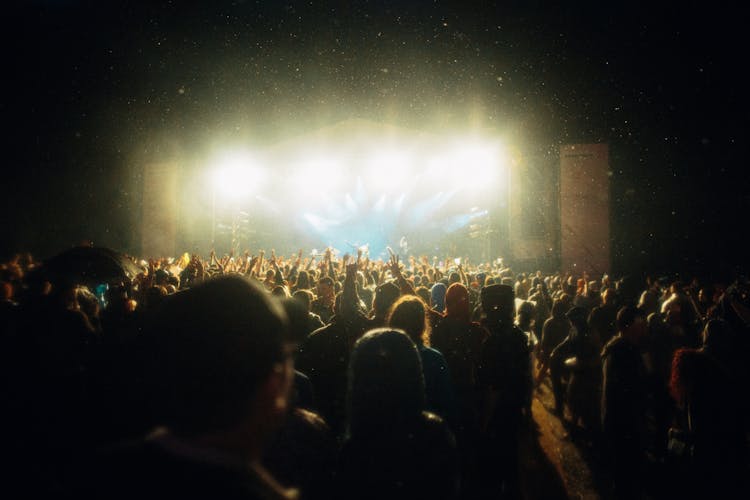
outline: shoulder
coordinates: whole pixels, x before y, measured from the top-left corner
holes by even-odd
[[[438,350],[432,347],[422,346],[420,349],[420,354],[424,362],[427,362],[435,364],[441,363],[445,364],[445,360],[443,354]]]
[[[620,358],[627,355],[632,349],[629,343],[619,335],[617,335],[610,340],[604,347],[602,351],[602,357],[607,358]]]
[[[331,338],[330,330],[332,330],[332,325],[325,325],[315,330],[308,335],[299,347],[299,351],[302,353],[320,348],[330,342],[330,336]]]
[[[423,430],[429,439],[444,443],[449,446],[455,446],[455,438],[446,421],[441,417],[428,411],[423,411],[422,414],[421,421]]]

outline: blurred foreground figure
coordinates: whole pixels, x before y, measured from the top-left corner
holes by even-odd
[[[646,418],[645,417],[647,396],[646,369],[642,359],[641,352],[647,331],[645,313],[636,307],[626,306],[619,310],[617,317],[618,334],[608,342],[603,351],[603,378],[601,416],[606,449],[613,472],[614,484],[614,498],[639,498],[642,494],[642,480],[644,460]]]
[[[295,492],[284,490],[260,464],[261,451],[286,412],[293,369],[283,338],[287,320],[281,308],[259,287],[240,277],[229,276],[214,279],[168,298],[156,313],[146,333],[149,356],[149,387],[153,391],[152,412],[160,426],[144,439],[111,448],[97,457],[96,463],[84,469],[77,487],[86,498],[211,498],[256,499],[295,498]]]
[[[483,346],[478,377],[483,396],[481,419],[481,427],[485,436],[481,464],[484,477],[489,482],[485,486],[487,497],[520,498],[519,479],[519,437],[522,421],[522,412],[526,405],[531,369],[530,353],[528,339],[525,333],[514,325],[515,304],[513,288],[508,285],[494,284],[481,289],[481,304],[486,316],[483,325],[489,332],[489,336]]]
[[[672,361],[670,390],[678,406],[677,427],[670,431],[670,449],[680,470],[682,477],[680,483],[685,493],[722,498],[747,497],[747,482],[745,469],[747,462],[747,438],[744,434],[740,404],[736,395],[738,390],[722,360],[734,344],[734,333],[724,320],[716,319],[708,321],[703,333],[703,346],[698,349],[684,348],[677,351]]]
[[[338,498],[409,500],[424,498],[433,500],[458,498],[459,478],[458,459],[454,436],[443,419],[425,410],[425,384],[417,345],[402,331],[382,328],[370,331],[357,341],[351,356],[348,399],[347,435],[342,452]]]

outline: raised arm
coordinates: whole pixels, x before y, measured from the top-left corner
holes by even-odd
[[[396,280],[399,286],[402,295],[416,295],[416,292],[410,282],[404,278],[401,272],[398,255],[394,254],[389,248],[390,257],[389,266],[392,275]]]

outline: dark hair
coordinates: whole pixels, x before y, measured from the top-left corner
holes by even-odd
[[[425,405],[425,388],[421,362],[416,346],[404,331],[392,329],[382,328],[370,331],[357,341],[352,352],[349,369],[348,410],[348,431],[351,436],[369,433],[378,428],[385,428],[407,422],[420,417]]]
[[[238,275],[225,275],[210,279],[195,287],[168,297],[154,316],[146,332],[149,373],[151,377],[155,407],[159,424],[167,426],[184,435],[229,428],[248,414],[257,388],[270,373],[275,365],[284,359],[284,338],[287,327],[286,315],[276,300],[271,297],[258,285]]]
[[[512,286],[501,284],[493,284],[483,288],[480,295],[482,308],[489,320],[496,321],[512,321],[515,315],[515,296]]]
[[[385,314],[396,301],[400,294],[400,290],[397,285],[390,282],[386,282],[377,287],[375,293],[373,300],[373,309],[376,316],[383,314]]]
[[[308,311],[313,300],[313,296],[312,292],[306,289],[299,289],[292,294],[293,298],[305,306]]]
[[[429,304],[430,300],[430,292],[428,288],[424,286],[419,286],[415,291],[418,297],[419,296],[425,303],[425,304]]]
[[[551,313],[552,317],[563,317],[567,311],[568,302],[560,298],[556,298],[553,302]]]
[[[320,285],[325,285],[330,287],[334,287],[334,282],[332,278],[328,276],[323,276],[325,277],[320,278],[317,283]]]
[[[310,276],[306,270],[301,270],[297,276],[296,287],[298,289],[306,289],[310,288]]]

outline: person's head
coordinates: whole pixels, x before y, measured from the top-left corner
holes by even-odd
[[[350,359],[349,370],[348,411],[348,431],[351,436],[369,434],[378,429],[384,429],[407,422],[419,417],[425,406],[425,388],[420,357],[415,344],[404,331],[386,328],[380,328],[368,332],[356,342]]]
[[[376,318],[384,317],[398,298],[400,294],[400,290],[398,286],[391,282],[387,282],[380,285],[376,288],[372,306]]]
[[[447,286],[441,282],[437,282],[431,289],[431,299],[430,304],[432,308],[439,312],[443,312],[445,307],[444,298],[447,290]]]
[[[161,286],[166,286],[169,282],[169,278],[170,274],[164,269],[160,268],[155,271],[154,277],[154,281],[156,285]]]
[[[616,319],[617,327],[622,337],[637,345],[643,343],[647,334],[648,330],[646,318],[646,314],[643,310],[633,306],[624,306],[618,312]]]
[[[556,318],[562,318],[565,314],[569,308],[569,303],[561,298],[558,298],[553,301],[553,305],[551,311],[551,315]]]
[[[586,309],[577,306],[570,309],[565,315],[569,320],[573,326],[575,326],[578,333],[584,335],[588,332],[587,316]]]
[[[490,322],[512,323],[514,318],[515,310],[515,299],[513,287],[509,285],[497,284],[493,284],[482,289],[481,296],[481,301],[482,309]]]
[[[302,289],[306,290],[311,288],[310,281],[309,273],[305,270],[303,270],[298,273],[296,284],[296,288],[299,290]]]
[[[306,289],[297,289],[292,296],[294,299],[304,306],[306,312],[310,311],[312,300],[313,302],[313,293]]]
[[[475,278],[477,283],[478,283],[480,288],[484,286],[487,277],[487,273],[483,272],[478,272],[480,273],[477,273]]]
[[[309,306],[306,307],[303,301],[297,299],[296,291],[294,296],[282,299],[281,303],[287,316],[288,322],[288,338],[291,343],[298,345],[302,343],[310,332],[309,327]]]
[[[524,301],[519,304],[517,311],[517,320],[519,325],[522,329],[526,330],[530,329],[533,325],[535,314],[535,308],[533,303],[529,301]]]
[[[272,295],[281,299],[289,298],[290,296],[289,292],[286,286],[284,285],[275,285],[271,291]]]
[[[457,283],[461,281],[461,278],[459,273],[457,272],[452,272],[449,276],[449,284]]]
[[[467,322],[470,320],[470,312],[469,293],[467,288],[462,284],[458,283],[454,283],[447,289],[445,297],[446,316]]]
[[[405,331],[416,345],[428,344],[429,333],[426,312],[427,308],[423,301],[418,297],[413,295],[406,295],[401,297],[393,304],[388,315],[387,324],[389,327]]]
[[[425,304],[429,304],[430,300],[430,291],[427,287],[423,286],[418,286],[415,291],[416,295],[420,297],[425,303]]]
[[[325,302],[332,302],[334,298],[335,294],[335,286],[332,278],[325,276],[318,281],[317,286],[317,297]]]
[[[279,303],[257,285],[237,275],[227,275],[208,280],[195,287],[168,297],[153,317],[148,329],[151,382],[159,424],[167,426],[177,434],[188,437],[231,432],[239,433],[238,438],[254,442],[270,433],[276,422],[285,411],[292,374],[291,362],[285,343],[287,318]]]

